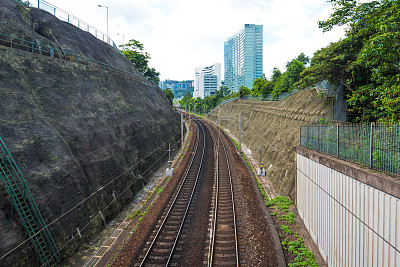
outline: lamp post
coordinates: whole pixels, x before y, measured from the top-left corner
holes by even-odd
[[[121,34],[117,33],[117,35],[122,35],[123,39],[123,51],[125,51],[125,47],[124,38],[124,34]]]
[[[98,5],[98,7],[105,7],[107,10],[107,42],[109,39],[109,32],[108,28],[109,30],[108,23],[108,6]]]

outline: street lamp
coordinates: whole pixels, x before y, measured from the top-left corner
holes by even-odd
[[[105,7],[107,10],[107,42],[109,38],[109,33],[108,28],[109,30],[108,23],[108,6],[98,5],[98,7]]]
[[[125,51],[125,47],[124,38],[124,34],[121,34],[117,33],[117,35],[122,35],[123,39],[123,51]]]

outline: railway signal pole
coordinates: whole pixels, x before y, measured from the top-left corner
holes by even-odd
[[[175,149],[171,150],[170,143],[169,144],[169,149],[165,151],[168,151],[169,153],[168,168],[166,170],[166,176],[172,176],[173,172],[173,168],[171,168],[172,161],[171,160],[171,151],[175,151],[173,150]]]
[[[260,147],[261,148],[256,150],[260,150],[260,161],[259,159],[260,168],[258,170],[258,175],[261,176],[265,176],[265,170],[263,166],[262,159],[262,145],[261,143]]]

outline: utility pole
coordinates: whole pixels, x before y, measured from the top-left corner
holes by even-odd
[[[239,113],[239,151],[240,155],[242,154],[241,141],[241,134],[242,136],[241,129],[241,113]]]
[[[191,107],[189,105],[189,128],[190,126],[190,115]]]
[[[183,113],[181,113],[181,152],[183,155],[184,146],[183,148],[184,144],[184,134],[183,129],[184,131],[183,124],[184,126],[183,121]]]
[[[218,108],[218,125],[220,128],[220,105]]]

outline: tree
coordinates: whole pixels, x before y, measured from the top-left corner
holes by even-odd
[[[303,63],[305,66],[310,63],[310,58],[307,56],[302,52],[296,59],[297,60]]]
[[[189,105],[193,98],[192,99],[192,94],[189,92],[187,92],[185,96],[181,99],[179,103],[181,108],[186,108],[187,105]]]
[[[287,74],[289,81],[289,86],[288,91],[295,89],[295,85],[300,79],[300,75],[305,68],[305,66],[303,62],[296,59],[295,59],[288,63],[287,65],[287,69],[285,74]]]
[[[258,78],[253,82],[253,86],[251,91],[251,95],[254,96],[260,96],[265,97],[270,94],[273,90],[274,86],[275,83],[272,81],[268,81],[265,76],[265,74],[263,74],[262,78]]]
[[[168,89],[163,90],[164,93],[169,100],[170,100],[171,104],[172,104],[174,97],[174,95],[171,89],[168,88]]]
[[[261,78],[258,78],[254,80],[253,85],[251,92],[252,95],[254,96],[258,96],[262,95],[263,88],[266,82],[265,80]]]
[[[278,79],[282,74],[280,70],[278,68],[274,67],[273,69],[273,73],[271,77],[271,80],[274,82],[276,82]]]
[[[251,93],[250,89],[244,86],[242,86],[239,88],[239,92],[240,98],[242,98],[250,94],[251,94]]]
[[[326,32],[336,26],[347,25],[346,38],[330,45],[316,52],[311,62],[310,68],[304,71],[298,84],[304,85],[323,80],[328,80],[334,84],[342,84],[346,90],[349,107],[349,111],[352,112],[353,120],[368,122],[373,121],[396,122],[400,121],[400,76],[399,69],[400,47],[400,25],[399,21],[400,13],[400,1],[383,0],[364,3],[354,0],[330,0],[335,10],[326,21],[320,21],[319,26]]]
[[[273,79],[274,83],[272,93],[273,97],[277,97],[284,92],[288,92],[292,91],[297,88],[297,84],[300,79],[301,73],[305,70],[305,66],[304,62],[307,62],[309,59],[302,52],[298,57],[292,60],[286,64],[286,70],[283,74],[276,68],[274,68],[273,72]]]
[[[150,55],[146,52],[144,50],[144,46],[139,41],[132,39],[126,44],[125,45],[125,50],[121,52],[131,61],[138,70],[140,72],[144,75],[145,78],[158,84],[159,82],[159,77],[160,73],[153,68],[148,67],[149,59],[151,59]]]

